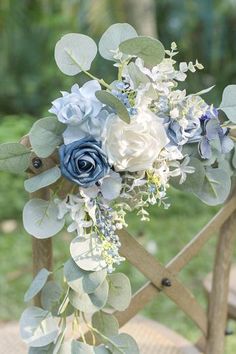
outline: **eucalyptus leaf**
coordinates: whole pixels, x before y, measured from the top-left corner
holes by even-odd
[[[78,267],[76,263],[75,263],[73,259],[70,259],[65,263],[64,268],[64,274],[67,282],[70,287],[75,291],[79,293],[86,292],[84,293],[90,294],[94,292],[103,282],[105,279],[107,274],[106,270],[102,270],[94,272],[90,271],[86,271]]]
[[[236,169],[236,144],[235,146],[232,159],[232,164],[235,169]]]
[[[78,293],[71,289],[70,288],[69,295],[69,299],[72,305],[73,306],[80,311],[87,313],[93,313],[99,310],[104,307],[107,301],[108,295],[108,289],[109,291],[108,283],[105,279],[104,282],[96,289],[94,293],[90,294],[82,293]]]
[[[109,292],[108,299],[107,303],[115,309],[119,311],[123,311],[129,306],[131,299],[132,294],[130,282],[128,277],[122,273],[116,273],[108,275],[109,288]]]
[[[121,119],[127,123],[130,123],[130,117],[128,112],[126,108],[122,102],[116,97],[112,94],[107,91],[101,90],[99,92],[98,90],[95,94],[98,100],[104,104],[105,104],[114,109],[119,117]]]
[[[200,190],[194,194],[198,197],[205,203],[212,206],[217,205],[224,203],[229,195],[231,188],[231,181],[230,177],[227,172],[219,168],[206,167],[206,170],[203,184],[201,190]]]
[[[223,92],[222,101],[219,108],[226,114],[229,119],[230,120],[234,123],[236,123],[236,85],[228,85],[224,90]]]
[[[59,121],[54,117],[46,117],[36,121],[30,131],[29,136],[30,142],[33,149],[35,153],[38,157],[45,158],[49,156],[54,152],[57,147],[63,143],[62,135],[65,130],[67,126]]]
[[[90,69],[92,62],[96,56],[97,52],[97,46],[95,42],[89,37],[85,35],[81,34],[73,33],[69,33],[62,37],[57,43],[55,49],[55,59],[58,66],[61,71],[65,74],[70,76],[74,76],[82,71],[86,71]]]
[[[145,66],[152,67],[158,64],[164,59],[165,55],[165,51],[164,47],[160,41],[151,37],[145,36],[140,36],[135,38],[129,39],[121,43],[119,47],[122,53],[128,54],[134,56],[141,58],[144,62]]]
[[[27,302],[34,298],[42,289],[46,283],[50,274],[52,273],[47,270],[48,269],[42,268],[44,269],[41,269],[33,280],[29,288],[25,294],[24,297],[24,301]]]
[[[26,309],[23,313],[20,319],[20,334],[23,341],[28,345],[32,347],[42,347],[46,346],[51,343],[57,338],[59,331],[56,320],[52,316],[48,311],[45,311],[40,308],[32,306]]]
[[[134,85],[134,88],[138,88],[140,84],[145,84],[149,82],[150,82],[149,78],[143,73],[142,72],[135,63],[131,62],[132,63],[129,63],[127,67],[129,75]]]
[[[23,172],[29,167],[31,151],[26,147],[23,145],[19,143],[5,143],[0,145],[0,170],[18,174]]]
[[[55,316],[57,315],[60,304],[60,300],[62,296],[63,292],[62,288],[57,282],[53,281],[49,281],[43,288],[41,294],[41,302],[43,309],[49,311]]]
[[[112,25],[104,32],[104,33],[101,38],[99,44],[99,51],[102,57],[108,60],[117,61],[113,58],[114,54],[114,50],[115,52],[119,47],[120,43],[121,43],[126,40],[132,38],[137,37],[137,33],[134,28],[130,25],[126,23],[117,23]]]
[[[95,328],[105,336],[108,337],[114,336],[118,334],[119,329],[119,325],[118,321],[114,315],[109,314],[102,311],[97,311],[92,317],[92,326]],[[97,335],[100,341],[103,341],[101,336]]]
[[[40,347],[30,347],[28,353],[29,354],[51,354],[53,353],[54,345],[53,343],[50,344],[46,346]]]
[[[64,219],[60,220],[58,218],[58,208],[54,201],[47,201],[40,199],[30,199],[25,206],[23,212],[23,221],[24,227],[27,232],[33,236],[37,238],[42,239],[48,238],[56,234],[63,228],[65,221]]]
[[[187,192],[197,194],[201,192],[204,181],[205,175],[205,170],[204,165],[199,159],[192,157],[194,158],[191,158],[189,163],[188,165],[195,168],[195,172],[191,174],[187,174],[187,176],[186,180],[183,184],[179,184],[180,176],[174,177],[176,178],[171,178],[171,185],[177,189]],[[184,152],[187,153],[187,151]]]
[[[116,345],[114,345],[110,342],[107,343],[108,348],[111,350],[112,354],[122,354],[120,353],[127,354],[139,354],[140,352],[137,344],[135,340],[130,336],[128,334],[122,333],[123,334],[118,334],[120,335],[110,337],[111,341]]]
[[[70,340],[63,343],[58,354],[110,354],[111,352],[102,345],[98,347],[91,346],[91,345],[74,340]]]
[[[32,193],[40,189],[48,186],[56,182],[61,176],[61,172],[60,167],[56,166],[52,168],[45,171],[40,174],[30,178],[25,181],[24,184],[25,190],[30,193]]]
[[[96,233],[91,235],[86,235],[86,237],[79,236],[72,240],[70,246],[70,250],[71,256],[75,262],[81,269],[89,271],[98,271],[106,268],[106,264],[103,260],[101,254],[101,249],[97,247],[97,237]]]

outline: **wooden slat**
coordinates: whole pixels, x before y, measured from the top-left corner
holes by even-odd
[[[198,253],[200,248],[208,241],[212,234],[218,230],[224,222],[232,213],[236,208],[236,201],[235,196],[229,201],[225,205],[197,235],[186,245],[184,249],[179,252],[167,265],[166,268],[175,274],[179,271]],[[147,303],[151,301],[157,296],[159,292],[157,288],[155,293],[154,291],[155,287],[153,286],[152,282],[148,281],[138,292],[134,294],[132,300],[128,309],[120,314],[118,319],[120,323],[124,324],[128,321],[144,307]],[[142,307],[138,306],[139,302],[142,302]],[[183,257],[183,260],[178,258]],[[125,318],[120,318],[123,316]]]
[[[230,267],[232,258],[234,241],[235,241],[236,231],[236,210],[224,224],[221,229],[216,254],[215,265],[214,269],[212,291],[209,300],[209,321],[208,334],[206,346],[206,354],[224,354],[224,347],[225,331],[227,318],[229,278]]]
[[[200,250],[204,245],[210,238],[213,233],[218,231],[223,224],[229,217],[233,213],[236,208],[236,195],[234,195],[225,205],[210,221],[175,257],[167,264],[167,268],[174,273],[178,273],[183,267],[187,265],[192,258],[198,254]]]
[[[172,299],[198,326],[205,335],[207,331],[207,317],[205,311],[197,301],[191,292],[174,276],[166,269],[151,255],[131,236],[125,230],[121,230],[119,235],[122,246],[120,251],[122,255],[146,276],[159,290],[163,290],[168,297]],[[172,285],[171,287],[163,287],[162,282],[163,278],[167,278],[171,281]]]

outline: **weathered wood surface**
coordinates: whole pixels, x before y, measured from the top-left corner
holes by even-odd
[[[236,230],[236,210],[225,222],[221,228],[217,247],[214,270],[211,296],[209,298],[209,312],[208,333],[206,345],[206,354],[220,354],[224,353],[225,331],[227,318],[229,275],[231,263]]]
[[[228,317],[236,320],[236,266],[235,264],[231,267],[229,284],[228,305]],[[207,294],[209,296],[212,290],[212,287],[213,273],[209,273],[205,279],[204,280],[203,284]]]
[[[127,231],[124,230],[119,232],[119,235],[122,246],[120,251],[123,256],[133,265],[146,276],[159,291],[163,291],[170,298],[194,321],[205,335],[207,332],[207,317],[205,312],[201,306],[196,300],[192,293],[167,269],[163,266],[139,244],[133,237],[129,235]],[[167,287],[162,285],[163,279],[167,279],[171,282],[171,286]]]

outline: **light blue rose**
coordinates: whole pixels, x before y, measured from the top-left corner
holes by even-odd
[[[100,180],[107,175],[110,169],[107,159],[106,155],[101,147],[101,143],[97,141],[92,137],[88,137],[79,140],[67,145],[62,145],[59,150],[61,172],[64,177],[82,187],[87,188],[93,186]]]
[[[52,102],[52,107],[49,112],[57,115],[59,121],[65,124],[72,125],[77,125],[82,123],[88,119],[86,118],[95,118],[100,112],[102,107],[102,103],[95,97],[95,92],[102,89],[100,85],[96,80],[92,80],[87,82],[80,88],[78,84],[73,85],[71,89],[71,93],[66,92],[62,92],[62,97],[57,99]]]

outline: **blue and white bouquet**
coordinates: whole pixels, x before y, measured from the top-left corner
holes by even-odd
[[[151,37],[141,36],[128,24],[114,24],[104,33],[99,42],[99,54],[117,67],[117,79],[110,84],[88,72],[97,53],[97,45],[90,37],[74,33],[63,36],[55,46],[55,62],[64,74],[73,76],[83,72],[90,78],[81,88],[76,82],[69,92],[61,91],[61,97],[54,100],[49,111],[52,115],[36,122],[29,133],[30,147],[19,144],[3,144],[0,153],[12,156],[1,167],[14,172],[29,170],[35,175],[25,181],[25,189],[31,193],[51,185],[52,192],[48,200],[33,198],[25,206],[23,216],[25,229],[33,236],[42,239],[55,235],[66,225],[68,231],[77,236],[71,241],[70,250],[71,257],[64,265],[64,285],[53,282],[46,283],[49,273],[45,269],[40,272],[26,294],[26,301],[30,301],[38,292],[42,290],[42,308],[30,307],[23,313],[21,320],[21,336],[31,348],[29,353],[40,353],[43,347],[47,353],[139,353],[135,341],[127,335],[119,335],[117,320],[112,314],[106,312],[107,305],[122,312],[129,304],[131,293],[129,279],[120,273],[111,274],[124,258],[119,254],[120,245],[119,230],[127,226],[126,213],[135,210],[143,221],[149,220],[148,206],[155,205],[169,207],[168,192],[170,185],[193,193],[208,205],[215,205],[225,202],[231,190],[231,177],[235,175],[236,161],[234,129],[236,121],[236,85],[226,86],[219,108],[206,102],[202,96],[214,88],[209,88],[197,93],[190,93],[183,89],[183,83],[189,74],[203,69],[203,65],[198,62],[176,62],[177,45],[172,42],[170,50],[165,50],[161,42]],[[85,320],[87,313],[92,315],[92,325],[88,325],[92,333],[98,334],[102,344],[99,348],[77,340],[65,341],[66,318],[73,313],[74,325],[79,323],[80,316]],[[127,299],[125,306],[118,307],[112,285],[122,287],[120,296]],[[99,328],[99,315],[105,323],[113,328],[113,333],[102,334]],[[56,290],[58,295],[51,308],[48,300]],[[53,160],[53,166],[44,169],[44,160]],[[125,342],[129,351],[118,349]]]

